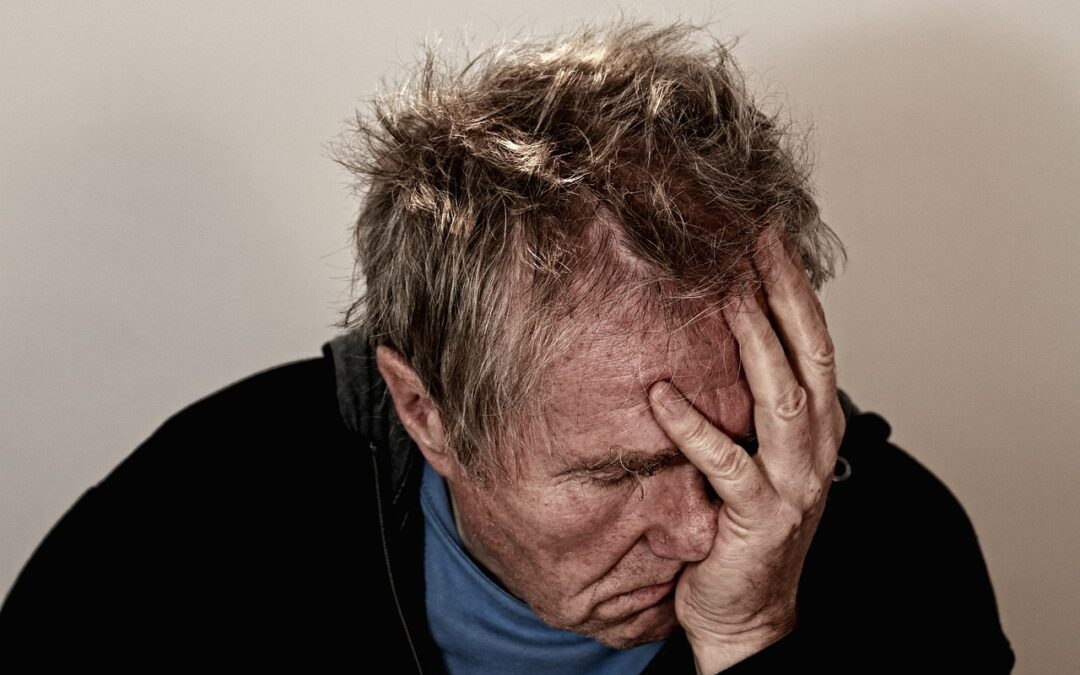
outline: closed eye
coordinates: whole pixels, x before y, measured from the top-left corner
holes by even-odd
[[[666,467],[687,462],[687,458],[676,448],[666,448],[658,452],[629,451],[618,446],[611,446],[608,452],[595,460],[563,471],[561,475],[574,479],[583,484],[600,489],[614,489],[635,483],[644,490],[642,479],[655,475]]]
[[[635,469],[625,469],[614,475],[594,474],[588,475],[588,481],[593,485],[602,489],[611,489],[629,484],[633,482],[640,484],[642,479],[655,475],[669,464],[658,462]]]
[[[633,479],[637,476],[628,472],[616,477],[610,477],[590,476],[587,481],[593,486],[603,489],[612,489],[629,483]]]

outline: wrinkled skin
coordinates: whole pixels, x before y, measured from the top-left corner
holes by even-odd
[[[616,311],[596,312],[583,339],[556,365],[548,381],[541,433],[513,452],[520,460],[517,481],[510,486],[476,482],[463,472],[447,451],[439,415],[412,369],[390,350],[380,346],[377,357],[403,423],[430,463],[448,482],[457,526],[467,550],[492,576],[552,626],[588,635],[620,649],[661,639],[678,625],[685,629],[699,672],[719,672],[778,640],[795,628],[797,587],[807,551],[823,511],[845,423],[837,397],[833,348],[820,305],[792,247],[770,230],[748,264],[763,281],[762,292],[702,317],[699,331],[669,333],[662,325]],[[760,450],[752,457],[734,441],[754,429]]]
[[[717,672],[763,649],[795,629],[798,586],[807,552],[824,510],[846,424],[837,395],[834,351],[823,311],[793,247],[773,230],[767,231],[751,263],[764,284],[765,298],[743,297],[738,304],[724,308],[724,318],[735,337],[754,403],[752,412],[760,450],[752,458],[688,402],[669,382],[659,382],[649,389],[654,416],[684,455],[700,470],[723,501],[713,548],[706,560],[688,564],[677,586],[676,614],[687,635],[699,672]]]
[[[702,474],[682,456],[671,457],[667,465],[635,475],[618,466],[587,470],[611,451],[624,457],[668,455],[677,451],[654,418],[648,403],[648,386],[661,379],[675,382],[718,427],[737,438],[749,430],[752,403],[746,381],[739,372],[737,346],[719,313],[702,326],[713,341],[670,340],[661,322],[627,337],[628,324],[617,316],[600,317],[578,349],[557,364],[550,382],[548,405],[551,454],[543,447],[519,449],[522,462],[519,483],[513,486],[477,485],[465,478],[451,478],[449,483],[459,529],[468,550],[515,595],[525,601],[550,625],[586,634],[616,648],[665,638],[676,626],[672,583],[688,562],[703,560],[711,549],[716,532],[717,504]],[[664,583],[669,585],[632,598],[628,592]]]

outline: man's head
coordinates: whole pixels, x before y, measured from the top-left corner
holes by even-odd
[[[675,626],[670,583],[687,562],[704,558],[713,543],[716,504],[703,479],[664,435],[649,412],[646,389],[658,379],[672,380],[721,429],[736,437],[750,431],[751,396],[739,373],[737,349],[719,308],[755,283],[747,258],[766,227],[781,227],[796,242],[815,286],[829,278],[838,243],[819,218],[806,175],[782,127],[755,107],[723,45],[697,46],[692,27],[621,25],[486,52],[458,71],[445,66],[430,52],[398,95],[377,99],[372,119],[358,118],[355,139],[338,156],[357,175],[365,201],[356,225],[360,298],[347,312],[341,326],[366,332],[401,420],[428,460],[448,481],[460,532],[470,553],[548,622],[621,647],[661,638]]]

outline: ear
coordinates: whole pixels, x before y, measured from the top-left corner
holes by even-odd
[[[384,344],[376,347],[376,364],[387,386],[398,416],[407,432],[436,471],[445,478],[449,478],[455,473],[456,463],[447,450],[445,436],[439,411],[411,365],[396,351]]]

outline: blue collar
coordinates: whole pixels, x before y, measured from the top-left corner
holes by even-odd
[[[606,674],[641,672],[663,645],[663,641],[650,643],[627,650],[615,650],[582,635],[549,627],[529,606],[496,584],[463,549],[453,519],[445,482],[425,461],[420,495],[425,521],[424,573],[427,614],[431,632],[450,674],[503,674],[512,672]]]

